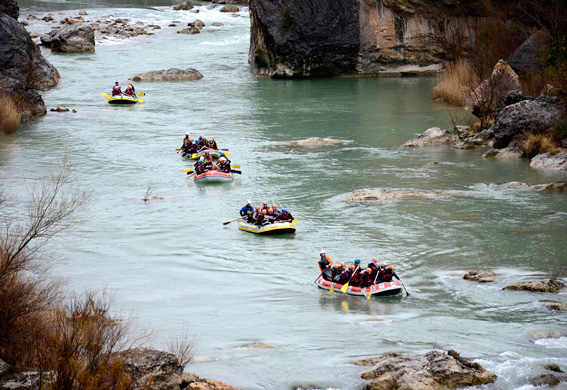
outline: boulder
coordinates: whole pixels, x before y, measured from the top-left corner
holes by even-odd
[[[471,270],[463,276],[464,279],[479,282],[479,283],[494,282],[496,279],[496,275],[494,272],[486,271]]]
[[[0,2],[0,13],[2,12],[14,19],[17,20],[19,17],[19,7],[16,0],[3,0],[1,1]]]
[[[515,147],[508,147],[501,149],[491,149],[484,153],[481,157],[484,158],[489,158],[510,159],[523,158],[523,152]]]
[[[567,381],[567,376],[565,375],[549,373],[545,373],[535,377],[530,380],[531,385],[538,387],[543,386],[551,387],[559,384],[563,382]]]
[[[173,10],[177,10],[175,11],[182,10],[189,10],[193,8],[193,6],[188,2],[183,2],[183,3],[173,6]]]
[[[496,116],[492,129],[494,133],[494,147],[499,149],[507,147],[512,141],[521,137],[526,133],[546,133],[552,130],[555,123],[565,113],[563,104],[556,96],[543,96],[533,100],[523,100],[517,103],[506,106]]]
[[[74,53],[95,52],[95,36],[94,31],[91,25],[84,23],[79,23],[72,25],[63,27],[53,34],[50,45],[52,51],[64,53]]]
[[[474,386],[492,383],[496,380],[496,375],[486,370],[478,364],[463,359],[457,352],[451,350],[446,353],[439,351],[432,351],[422,355],[405,356],[386,353],[376,363],[371,370],[362,373],[361,377],[371,381],[363,389],[368,390],[388,390],[392,389],[407,390],[428,390],[451,389],[468,386]]]
[[[13,100],[21,117],[25,121],[36,115],[44,115],[47,110],[43,101],[37,90],[55,87],[58,83],[60,76],[56,68],[44,59],[39,48],[32,40],[25,28],[13,18],[0,11],[0,87],[6,96]]]
[[[50,111],[55,112],[66,112],[70,111],[69,108],[60,105],[55,108],[51,108]]]
[[[530,163],[530,167],[537,169],[567,170],[567,152],[559,153],[558,154],[552,155],[548,153],[539,154],[532,158]],[[560,184],[556,187],[560,191],[564,191],[564,184]]]
[[[196,27],[188,27],[190,28],[185,28],[177,31],[178,34],[198,34],[200,33],[200,29]]]
[[[234,5],[223,5],[225,6],[221,7],[220,12],[227,13],[235,13],[239,12],[239,10],[238,6]]]
[[[145,81],[173,81],[196,80],[203,79],[203,75],[196,69],[190,68],[184,70],[177,68],[170,68],[170,69],[158,71],[152,71],[145,73],[136,75],[131,78],[131,80],[136,82]]]
[[[0,382],[10,376],[13,372],[13,368],[12,366],[1,359],[0,360]]]
[[[459,139],[458,135],[455,131],[447,130],[443,130],[438,127],[434,127],[427,130],[423,133],[416,136],[410,140],[405,143],[404,146],[415,147],[432,146],[436,145],[451,144]]]
[[[523,281],[512,284],[503,288],[503,290],[510,290],[517,291],[522,290],[526,291],[543,292],[557,292],[562,290],[566,287],[563,283],[556,280],[550,280],[548,281]]]
[[[202,21],[198,19],[195,20],[195,21],[188,23],[188,27],[195,27],[199,29],[200,31],[204,26],[205,28],[205,23]]]
[[[49,387],[49,383],[52,377],[51,373],[27,372],[22,372],[12,376],[11,378],[5,381],[0,383],[0,390],[36,390]]]
[[[182,381],[183,368],[174,354],[147,348],[137,348],[120,352],[120,355],[126,359],[126,363],[125,370],[132,373],[137,381],[138,388],[143,388],[150,385],[152,389],[169,389],[178,388]]]
[[[190,373],[184,373],[182,378],[182,382],[180,386],[181,389],[194,390],[240,390],[225,383],[219,381],[201,378],[198,375]]]
[[[525,100],[533,100],[534,98],[530,96],[525,94],[518,89],[514,89],[509,91],[508,91],[503,95],[498,104],[498,107],[496,111],[497,116],[505,107]]]
[[[520,72],[528,74],[533,74],[537,72],[540,67],[539,64],[541,62],[543,50],[546,45],[550,43],[550,37],[545,31],[538,31],[525,40],[507,60],[508,64],[517,72]]]
[[[553,363],[543,364],[542,367],[543,369],[555,372],[563,373],[564,372],[557,364]]]

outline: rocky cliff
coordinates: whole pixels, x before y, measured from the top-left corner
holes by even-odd
[[[56,68],[43,58],[39,48],[31,39],[29,34],[22,25],[18,23],[16,19],[19,13],[19,9],[15,0],[0,0],[0,92],[8,96],[13,101],[23,120],[29,119],[34,115],[44,114],[46,110],[44,102],[37,90],[49,88],[56,86],[60,77]]]
[[[449,0],[442,1],[426,0],[286,0],[250,0],[251,28],[250,63],[253,75],[271,77],[322,77],[364,75],[407,75],[431,73],[439,70],[446,57],[445,47],[455,41],[473,41],[481,8],[476,0],[469,1]]]

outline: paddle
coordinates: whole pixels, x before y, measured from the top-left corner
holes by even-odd
[[[359,267],[360,266],[357,266],[354,271],[353,273],[349,279],[346,284],[345,283],[341,289],[341,292],[345,293],[348,288],[348,285],[353,276],[355,275]]]
[[[188,174],[193,173],[193,169],[188,169],[184,170],[184,173]]]
[[[239,165],[232,165],[232,168],[240,169],[242,167]]]
[[[400,278],[400,283],[401,283],[407,295],[406,296],[406,297],[410,296],[409,292],[408,292],[403,283],[401,279]]]
[[[231,172],[239,174],[243,173],[239,170],[231,169]]]
[[[101,93],[102,96],[109,96],[109,94],[107,93]]]
[[[147,100],[142,99],[138,99],[136,100],[140,103],[143,103]]]
[[[321,273],[313,283],[316,283],[318,279],[322,276],[324,271],[322,272]]]
[[[139,94],[135,94],[138,96],[145,96],[145,93],[137,93]]]
[[[226,225],[236,221],[243,221],[243,219],[239,218],[231,221],[224,222],[223,225]]]
[[[329,289],[329,293],[334,293],[334,287],[335,283],[333,283],[330,290]]]

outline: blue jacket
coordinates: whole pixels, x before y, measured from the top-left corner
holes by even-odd
[[[248,214],[247,212],[249,211],[253,212],[254,211],[254,207],[250,205],[246,204],[245,206],[241,208],[240,213],[241,216],[244,216]]]

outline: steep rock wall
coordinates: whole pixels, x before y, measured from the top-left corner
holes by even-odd
[[[24,121],[34,116],[47,113],[45,105],[37,90],[55,87],[60,76],[56,68],[47,61],[41,54],[39,47],[33,42],[25,28],[13,17],[17,15],[17,2],[10,0],[2,0],[2,8],[0,8],[0,89],[13,100]],[[7,15],[3,10],[11,11]]]
[[[456,40],[473,42],[477,18],[475,1],[463,2],[456,0],[435,1],[431,0],[416,0],[412,1],[392,0],[250,0],[251,28],[250,63],[253,75],[269,77],[322,77],[368,75],[395,75],[436,73],[445,59],[444,43]]]

